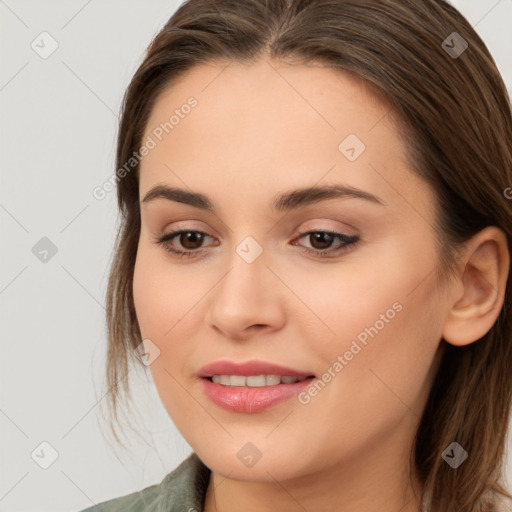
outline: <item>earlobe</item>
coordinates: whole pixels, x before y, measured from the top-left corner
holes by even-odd
[[[458,293],[447,316],[443,330],[443,338],[452,345],[461,346],[467,345],[480,339],[490,330],[496,321],[503,306],[510,261],[506,235],[502,230],[495,226],[490,226],[477,233],[467,244],[467,250],[461,262],[462,270],[460,276],[453,286],[457,287]],[[459,295],[462,284],[462,296]]]

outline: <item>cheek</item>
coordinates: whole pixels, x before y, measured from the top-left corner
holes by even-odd
[[[309,328],[304,321],[301,331],[304,338],[315,342],[314,349],[323,366],[318,372],[326,384],[320,394],[328,396],[329,402],[344,404],[339,418],[355,418],[368,413],[373,416],[378,412],[391,421],[410,409],[419,415],[430,386],[429,372],[440,342],[442,327],[442,306],[432,270],[435,266],[435,256],[428,246],[418,253],[418,245],[401,243],[395,240],[388,248],[380,247],[378,261],[373,253],[366,263],[358,259],[357,264],[348,259],[333,272],[334,266],[323,275],[303,272],[300,279],[295,279],[297,293],[321,321],[309,322]]]
[[[189,273],[181,271],[179,266],[173,265],[162,256],[163,249],[147,247],[140,245],[134,269],[133,288],[134,302],[138,320],[142,335],[147,338],[164,341],[171,338],[174,332],[180,325],[181,320],[201,297],[202,291]]]
[[[199,302],[204,295],[208,285],[207,280],[197,279],[189,272],[183,272],[179,267],[170,263],[160,254],[151,247],[140,245],[134,269],[133,286],[134,304],[142,338],[151,340],[158,348],[160,354],[149,367],[159,394],[170,414],[177,410],[187,413],[181,404],[184,400],[190,400],[190,395],[183,389],[189,384],[182,379],[191,374],[187,365],[195,351],[193,330],[198,328]]]
[[[355,457],[359,451],[378,445],[395,432],[404,431],[399,427],[405,422],[415,429],[415,421],[421,416],[431,385],[431,367],[438,345],[439,334],[437,324],[439,317],[435,312],[427,313],[428,305],[435,302],[435,297],[428,289],[422,294],[406,296],[408,291],[400,293],[399,286],[395,292],[369,296],[358,308],[353,308],[353,316],[339,314],[337,322],[332,326],[339,336],[329,341],[320,341],[315,348],[324,363],[323,374],[318,375],[321,382],[319,390],[303,408],[308,418],[319,418],[331,424],[323,434],[330,437],[333,428],[340,433],[339,438],[324,447],[326,460],[330,458],[333,445],[339,446]],[[318,423],[312,422],[308,429],[308,436],[318,436]]]

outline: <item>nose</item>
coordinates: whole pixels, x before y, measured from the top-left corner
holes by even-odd
[[[279,330],[285,323],[284,295],[286,290],[272,271],[268,268],[264,257],[264,253],[251,263],[244,261],[236,252],[229,262],[230,266],[228,270],[211,292],[209,307],[206,314],[206,320],[209,326],[217,330],[230,339],[245,340],[252,336]]]

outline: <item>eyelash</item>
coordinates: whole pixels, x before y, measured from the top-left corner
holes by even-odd
[[[335,256],[350,250],[360,241],[359,236],[351,236],[341,233],[323,230],[317,231],[310,231],[302,233],[298,238],[299,239],[310,235],[319,233],[331,235],[343,243],[341,247],[334,249],[330,248],[321,250],[302,247],[306,252],[322,258],[331,257],[326,255],[333,253]],[[177,236],[184,233],[198,233],[203,235],[210,236],[206,233],[198,230],[185,230],[174,231],[164,235],[161,234],[156,237],[155,244],[163,246],[164,250],[180,258],[193,258],[202,252],[198,250],[181,251],[172,247],[169,243]]]

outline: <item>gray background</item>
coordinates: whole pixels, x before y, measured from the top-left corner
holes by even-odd
[[[117,216],[115,191],[101,201],[94,198],[91,191],[114,173],[114,153],[117,118],[122,95],[148,44],[179,4],[175,1],[109,0],[65,0],[56,1],[0,0],[0,57],[1,151],[0,220],[2,228],[2,250],[0,288],[1,314],[1,400],[0,404],[1,450],[0,511],[73,511],[157,483],[192,451],[190,447],[175,428],[160,403],[150,378],[140,371],[133,381],[139,418],[138,436],[130,435],[129,452],[115,447],[101,418],[105,345],[104,318],[104,296]],[[512,88],[512,0],[461,0],[453,2],[477,29],[492,51],[510,92]],[[48,442],[59,455],[46,470],[39,465],[51,462],[51,449],[40,443]],[[44,60],[40,54],[51,49],[51,44],[59,44],[55,52]],[[47,237],[58,251],[54,255],[43,237]],[[512,465],[509,458],[508,477],[511,481]],[[45,30],[52,36],[39,36]]]

